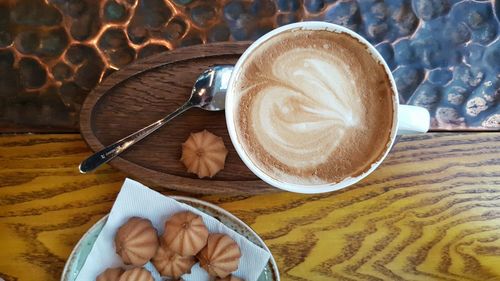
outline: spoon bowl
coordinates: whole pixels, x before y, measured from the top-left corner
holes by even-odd
[[[198,107],[208,111],[220,111],[225,109],[225,99],[228,83],[233,69],[233,65],[216,65],[204,71],[197,79],[194,85],[189,101],[194,107]]]

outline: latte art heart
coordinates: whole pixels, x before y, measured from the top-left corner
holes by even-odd
[[[254,98],[251,112],[253,129],[259,132],[256,136],[259,142],[268,153],[278,160],[296,168],[306,168],[320,164],[327,161],[328,157],[335,149],[344,135],[347,128],[362,126],[359,118],[363,110],[363,104],[356,93],[358,89],[352,80],[350,71],[344,64],[326,51],[305,49],[292,49],[278,57],[272,62],[272,76],[261,76],[261,90]],[[325,56],[329,59],[322,60]]]
[[[319,30],[293,30],[272,37],[253,50],[234,75],[234,87],[228,94],[234,98],[235,105],[234,115],[236,134],[243,150],[255,166],[270,177],[288,183],[312,184],[333,183],[364,172],[382,155],[389,142],[393,121],[393,93],[390,82],[384,68],[358,40],[346,34]]]

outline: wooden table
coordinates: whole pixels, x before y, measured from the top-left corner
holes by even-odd
[[[277,260],[283,280],[500,280],[500,133],[431,133],[426,135],[403,137],[383,165],[373,174],[354,187],[328,194],[306,195],[279,192],[271,194],[251,196],[206,196],[200,198],[214,203],[235,214],[252,227],[262,236]],[[108,166],[93,174],[82,175],[77,172],[76,166],[90,152],[78,134],[58,134],[54,135],[5,135],[0,137],[0,277],[6,280],[58,280],[69,253],[84,232],[109,211],[125,177]],[[168,190],[158,190],[165,194],[175,194]]]

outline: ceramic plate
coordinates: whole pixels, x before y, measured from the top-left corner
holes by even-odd
[[[194,207],[207,214],[217,219],[228,227],[242,235],[258,246],[270,252],[262,239],[247,225],[235,216],[221,208],[207,202],[192,198],[179,196],[171,196],[171,198]],[[74,281],[79,273],[99,234],[106,222],[108,216],[106,215],[92,226],[83,236],[72,251],[69,257],[62,274],[61,281]],[[271,255],[268,263],[257,281],[280,281],[279,272],[275,260]]]

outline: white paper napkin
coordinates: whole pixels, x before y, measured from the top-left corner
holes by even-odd
[[[249,281],[256,281],[270,258],[270,254],[212,217],[192,207],[160,194],[133,180],[126,179],[109,215],[106,223],[98,237],[75,281],[94,281],[99,274],[109,267],[125,267],[119,256],[115,253],[114,238],[117,229],[131,217],[136,216],[149,219],[157,230],[159,234],[163,233],[165,220],[175,213],[187,210],[202,216],[204,222],[211,233],[223,233],[232,237],[239,246],[242,254],[238,269],[233,275]],[[181,277],[187,281],[200,281],[209,280],[208,274],[196,264],[192,269],[191,274],[186,274]],[[156,281],[162,280],[150,262],[145,267],[152,272]]]

